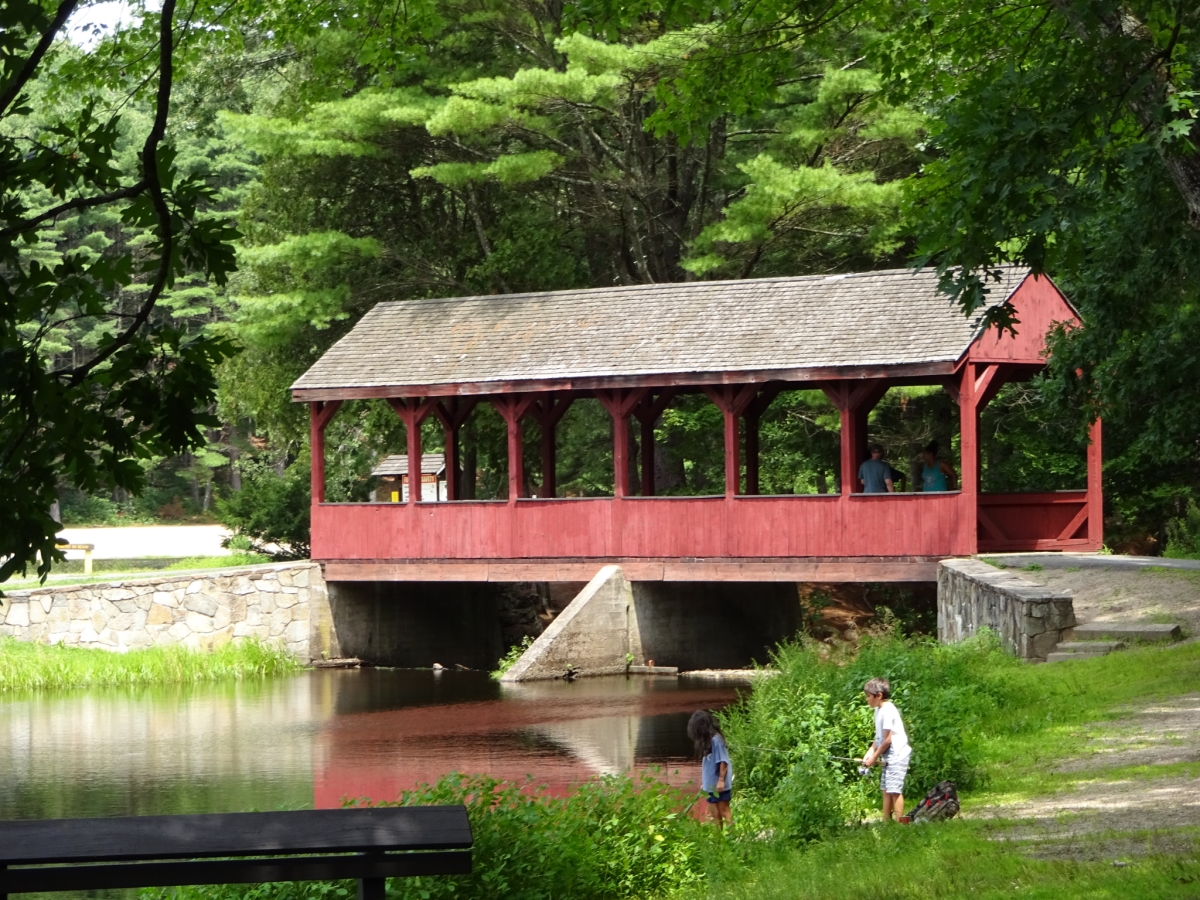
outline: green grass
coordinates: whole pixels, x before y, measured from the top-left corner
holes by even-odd
[[[1031,572],[1042,571],[1044,567],[1040,564],[1034,563],[1022,567],[1022,571],[1029,571]]]
[[[1011,796],[1051,792],[1063,779],[1049,771],[1054,763],[1080,754],[1082,744],[1097,732],[1098,724],[1124,716],[1130,706],[1184,694],[1193,689],[1200,664],[1200,643],[1165,646],[1142,646],[1095,659],[1045,666],[1027,666],[1008,670],[999,675],[1010,682],[1004,687],[1008,700],[987,720],[980,750],[987,791]]]
[[[1044,851],[1046,846],[991,839],[998,826],[958,820],[929,826],[860,828],[808,847],[769,854],[747,866],[728,861],[709,880],[709,887],[694,894],[717,900],[919,900],[1014,897],[1056,900],[1067,897],[1086,897],[1090,900],[1127,900],[1131,897],[1178,898],[1195,898],[1200,890],[1200,863],[1192,852],[1186,856],[1140,856],[1122,867],[1114,866],[1111,857],[1095,861],[1032,858],[1028,850]],[[1194,850],[1200,847],[1194,834],[1179,838]],[[1089,843],[1102,848],[1098,839],[1083,842],[1084,850]]]
[[[196,557],[184,558],[167,566],[167,571],[220,568],[239,567],[268,563],[272,561],[266,556],[259,554],[241,551],[237,551],[225,556]]]
[[[247,641],[226,645],[207,653],[179,647],[157,648],[118,653],[104,650],[66,647],[20,642],[8,637],[0,637],[0,693],[35,689],[206,682],[227,679],[256,678],[289,673],[299,670],[301,665],[282,648],[255,641]]]

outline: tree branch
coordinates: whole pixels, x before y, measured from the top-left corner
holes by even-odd
[[[86,198],[77,198],[50,209],[32,218],[23,220],[16,224],[0,230],[0,240],[7,240],[39,226],[44,222],[56,218],[63,213],[105,205],[109,203],[138,196],[146,189],[146,180],[144,179],[135,184],[109,193]]]
[[[0,115],[4,114],[34,74],[58,33],[78,4],[78,0],[63,0],[57,10],[49,28],[44,32],[35,48],[22,67],[0,94]]]
[[[175,236],[172,230],[171,215],[164,193],[158,166],[158,150],[165,136],[169,111],[173,79],[173,20],[177,0],[165,0],[161,11],[159,77],[154,121],[141,152],[145,190],[149,193],[161,233],[161,255],[157,273],[145,300],[127,328],[94,357],[83,365],[55,374],[66,375],[68,387],[77,385],[95,369],[133,339],[148,320],[171,275],[175,246]]]

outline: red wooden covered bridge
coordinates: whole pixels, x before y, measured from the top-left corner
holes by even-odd
[[[1044,367],[1045,335],[1055,322],[1078,323],[1077,313],[1049,279],[1009,266],[991,288],[990,303],[1009,303],[1020,321],[1017,334],[982,328],[979,317],[968,319],[939,292],[934,271],[897,270],[844,275],[634,286],[544,293],[380,303],[293,385],[294,400],[310,404],[312,448],[312,556],[325,562],[329,580],[438,581],[586,581],[605,563],[619,562],[633,581],[910,581],[930,579],[937,558],[991,551],[1099,549],[1102,542],[1100,423],[1092,425],[1087,490],[1021,494],[980,493],[979,414],[1006,381],[1026,378]],[[327,503],[324,496],[324,429],[343,400],[387,401],[407,426],[410,472],[421,460],[420,424],[433,416],[444,428],[448,502]],[[960,490],[943,493],[858,494],[858,467],[867,454],[867,416],[889,387],[941,385],[955,398],[960,412]],[[781,390],[819,389],[838,407],[841,421],[841,495],[759,495],[758,421]],[[654,423],[673,396],[702,390],[724,414],[725,492],[715,497],[654,497]],[[598,398],[612,417],[615,482],[611,498],[556,497],[554,428],[570,403],[585,395]],[[508,425],[508,499],[487,501],[459,499],[459,430],[473,407],[491,402]],[[535,497],[523,497],[523,419],[540,423],[543,482]],[[629,474],[629,429],[641,428],[641,485]]]

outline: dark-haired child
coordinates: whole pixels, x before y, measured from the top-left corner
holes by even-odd
[[[732,765],[724,737],[713,716],[707,710],[697,710],[688,721],[687,732],[702,760],[701,790],[706,793],[710,816],[721,828],[732,821],[730,807],[733,773]]]
[[[875,739],[863,760],[863,764],[868,767],[882,761],[881,788],[883,796],[883,821],[892,822],[893,812],[898,819],[902,817],[904,809],[903,786],[911,755],[911,748],[899,711],[890,699],[890,684],[886,679],[872,678],[864,687],[868,705],[874,709],[875,729]]]

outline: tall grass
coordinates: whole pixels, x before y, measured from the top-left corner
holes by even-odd
[[[157,648],[118,653],[109,651],[21,642],[8,637],[0,637],[0,692],[53,688],[186,683],[263,677],[294,672],[301,667],[299,662],[282,648],[254,640],[228,644],[210,652],[193,651],[182,647]]]

